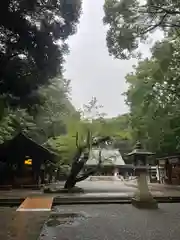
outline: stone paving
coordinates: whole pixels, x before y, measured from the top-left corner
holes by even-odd
[[[180,186],[176,185],[170,185],[155,183],[148,183],[149,188],[151,192],[155,192],[156,191],[160,192],[164,195],[162,196],[180,196]],[[137,181],[135,180],[131,180],[129,181],[124,181],[124,185],[129,188],[129,187],[132,188],[137,188]]]
[[[123,181],[90,181],[87,180],[80,182],[76,185],[79,187],[84,189],[85,193],[96,192],[111,192],[128,193],[136,191],[134,186],[126,186]]]
[[[60,193],[50,194],[52,197],[56,197],[67,198],[76,197],[101,196],[114,196],[116,195],[120,197],[121,196],[128,197],[133,195],[136,190],[136,186],[137,186],[135,181],[127,181],[129,182],[123,181],[90,181],[86,180],[77,184],[78,187],[83,188],[84,192],[85,193],[74,193],[68,194]],[[41,191],[37,190],[32,191],[30,190],[10,190],[5,191],[0,191],[1,197],[0,195],[0,200],[4,200],[9,199],[7,200],[15,199],[24,198],[32,196],[49,196],[49,193],[45,194]],[[167,189],[167,187],[160,184],[152,185],[151,183],[150,188],[150,190],[154,196],[180,196],[180,189],[177,187],[172,186],[172,189],[169,185]],[[52,187],[61,188],[63,187],[63,183],[59,182],[61,183],[52,184]]]
[[[11,199],[19,197],[17,198],[25,198],[29,196],[33,196],[42,195],[43,193],[43,191],[37,190],[1,190],[0,193],[0,199],[7,198]]]
[[[91,181],[85,180],[85,181],[78,183],[77,186],[83,188],[85,193],[99,193],[97,194],[104,193],[108,193],[110,196],[111,194],[112,193],[120,193],[122,196],[124,193],[124,196],[132,196],[136,190],[137,186],[136,180],[128,181]],[[180,187],[176,186],[168,186],[161,184],[149,184],[149,188],[153,195],[156,196],[180,196]]]
[[[56,216],[52,222],[51,218],[44,227],[39,240],[49,240],[53,239],[64,240],[130,240],[179,240],[180,232],[180,204],[159,204],[159,210],[140,210],[135,208],[131,205],[122,205],[95,205],[61,206],[54,209]]]
[[[38,238],[44,223],[48,216],[48,212],[16,212],[16,208],[0,208],[0,240],[35,240]]]
[[[43,229],[40,240],[49,240],[54,239],[71,240],[102,239],[115,240],[119,239],[128,240],[134,239],[141,240],[173,239],[174,240],[179,239],[180,230],[180,205],[175,203],[159,204],[160,208],[158,211],[139,210],[131,206],[131,204],[108,204],[104,205],[102,204],[92,205],[90,200],[88,205],[74,205],[62,206],[54,208],[55,217],[49,219]],[[44,222],[48,219],[49,213],[47,212],[16,212],[16,208],[0,208],[0,240],[36,240],[38,237]],[[73,198],[77,198],[77,202],[82,198],[86,198],[93,199],[94,197],[99,198],[119,198],[127,196],[131,197],[136,189],[136,186],[127,186],[125,182],[117,181],[87,181],[87,180],[78,184],[79,187],[83,187],[86,193],[76,194],[59,194],[60,199]],[[42,194],[42,191],[18,190],[14,190],[10,191],[1,191],[1,199],[21,198],[29,196],[45,196],[49,194]],[[173,189],[164,187],[156,185],[150,186],[150,188],[154,196],[180,196],[180,191],[178,187]],[[55,185],[61,187],[61,183]],[[62,217],[62,212],[66,217],[67,218]],[[70,218],[66,215],[70,213]],[[81,217],[71,217],[77,215]],[[49,196],[53,197],[53,193]]]
[[[170,185],[166,184],[152,183],[148,183],[148,186],[153,189],[168,189],[179,190],[180,192],[180,186],[178,185]],[[126,186],[131,187],[137,187],[137,180],[125,180],[124,183]]]

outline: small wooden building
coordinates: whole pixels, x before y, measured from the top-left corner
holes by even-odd
[[[0,185],[9,184],[14,186],[25,185],[32,185],[42,183],[44,183],[45,175],[45,170],[55,161],[56,155],[32,140],[25,135],[21,133],[19,133],[10,140],[5,142],[0,145]]]
[[[170,184],[179,185],[180,183],[180,154],[175,154],[177,155],[171,155],[158,158],[157,157],[157,162],[158,166],[164,169],[164,171],[162,175],[160,177],[165,183]]]

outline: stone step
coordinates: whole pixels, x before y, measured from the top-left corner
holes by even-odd
[[[44,197],[27,197],[19,207],[16,211],[51,211],[51,209],[53,201],[53,197],[48,197],[42,196]]]

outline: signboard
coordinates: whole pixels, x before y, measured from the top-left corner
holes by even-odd
[[[165,165],[165,161],[166,162],[163,158],[162,160],[159,160],[159,165]]]
[[[179,162],[179,159],[177,158],[172,158],[168,160],[170,164],[175,164]]]

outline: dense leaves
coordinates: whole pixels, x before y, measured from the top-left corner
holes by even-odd
[[[8,108],[4,109],[3,116],[1,120],[0,131],[0,141],[2,142],[7,139],[11,139],[15,134],[21,131],[37,142],[43,145],[50,138],[58,136],[67,132],[66,119],[67,117],[71,118],[71,115],[75,114],[76,111],[69,100],[68,85],[64,79],[58,78],[59,79],[54,79],[53,83],[47,87],[43,87],[39,90],[39,94],[43,100],[42,105],[34,105],[30,112],[25,109],[14,109]]]
[[[86,128],[85,130],[82,122],[80,120],[75,114],[72,115],[67,117],[66,120],[66,133],[64,134],[62,134],[53,138],[49,138],[49,139],[46,144],[47,147],[52,150],[58,153],[60,157],[60,160],[61,164],[71,164],[72,162],[72,160],[75,154],[77,149],[77,145],[83,144],[83,143],[85,139],[85,134],[87,134]],[[78,138],[77,135],[77,131],[78,133]]]
[[[116,58],[127,59],[131,57],[139,57],[138,47],[141,42],[151,40],[152,33],[159,29],[165,38],[162,41],[156,42],[151,51],[152,55],[150,58],[141,60],[134,69],[133,73],[128,74],[126,78],[129,86],[127,93],[126,91],[127,102],[130,108],[130,122],[132,129],[131,134],[133,141],[141,139],[148,148],[160,154],[168,154],[180,151],[180,130],[179,125],[180,113],[179,109],[180,99],[180,77],[179,72],[180,40],[179,36],[180,28],[180,3],[176,0],[155,1],[151,0],[142,1],[134,0],[105,0],[104,9],[105,14],[103,22],[109,26],[107,34],[107,44],[109,53]]]
[[[67,53],[67,47],[64,41],[75,32],[81,9],[81,0],[55,0],[51,1],[24,0],[1,0],[0,17],[0,90],[0,95],[4,95],[7,101],[12,105],[21,104],[25,107],[30,104],[35,94],[33,91],[40,85],[46,83],[58,74],[62,73],[64,54]]]
[[[155,45],[152,50],[152,55],[151,59],[146,59],[143,61],[139,62],[138,66],[134,69],[135,72],[127,76],[127,81],[129,84],[129,88],[127,92],[127,103],[129,104],[131,111],[131,122],[133,129],[133,136],[135,139],[139,138],[143,140],[146,145],[152,150],[156,151],[160,154],[165,154],[177,152],[180,150],[180,130],[179,125],[180,113],[179,109],[180,99],[179,90],[180,86],[179,82],[180,78],[179,73],[179,67],[180,39],[176,36],[170,36],[163,41]]]
[[[105,0],[104,9],[105,14],[104,21],[109,27],[107,34],[107,44],[110,54],[117,58],[126,59],[133,56],[138,56],[139,54],[137,51],[140,42],[149,39],[151,35],[155,30],[160,29],[165,35],[180,31],[180,5],[178,0],[148,0],[144,1],[134,0]]]
[[[70,118],[66,123],[67,129],[67,134],[59,136],[55,138],[50,138],[47,143],[48,148],[52,149],[54,151],[58,152],[61,157],[60,161],[71,165],[73,157],[77,150],[77,146],[84,146],[87,140],[87,134],[89,130],[92,138],[96,138],[110,136],[113,142],[114,147],[120,150],[123,155],[131,150],[132,145],[131,130],[129,116],[127,115],[118,116],[118,117],[110,119],[105,118],[103,119],[96,119],[90,122],[80,119],[75,115]]]

